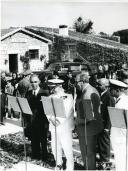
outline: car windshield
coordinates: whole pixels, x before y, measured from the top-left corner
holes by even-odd
[[[66,63],[62,64],[64,63],[58,64],[53,63],[52,65],[51,63],[47,69],[51,71],[55,70],[62,71],[72,70],[73,71],[81,71],[81,69],[87,69],[87,65],[86,64],[72,63]]]

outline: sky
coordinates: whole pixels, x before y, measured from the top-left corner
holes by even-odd
[[[57,28],[62,24],[68,25],[68,27],[72,27],[75,20],[80,16],[86,21],[90,19],[93,23],[93,28],[96,33],[103,32],[108,33],[106,34],[111,34],[115,31],[124,29],[128,29],[128,0],[116,0],[112,1],[108,0],[109,1],[101,0],[103,1],[98,1],[74,0],[75,1],[67,0],[46,0],[48,1],[40,0],[1,0],[1,28],[9,28],[10,26],[14,27],[35,26],[41,26],[52,27]]]

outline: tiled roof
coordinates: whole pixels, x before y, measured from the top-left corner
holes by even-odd
[[[12,30],[11,28],[9,31],[9,28],[6,32],[6,34],[1,37],[1,40],[3,40],[10,36],[11,35],[12,35],[18,32],[22,32],[35,37],[48,43],[52,43],[49,39],[45,38],[44,37],[34,33],[30,31],[25,29],[26,28],[17,28]]]
[[[16,27],[11,27],[7,29],[1,29],[1,37],[17,29]]]
[[[69,36],[65,37],[66,38],[74,39],[74,40],[82,42],[86,42],[92,44],[97,44],[104,47],[119,49],[124,51],[128,52],[128,46],[120,43],[118,42],[117,42],[110,40],[98,37],[98,36],[91,34],[86,34],[80,33],[73,31],[69,30]],[[57,28],[42,27],[32,26],[27,26],[29,27],[24,27],[31,30],[33,30],[38,31],[44,33],[50,34],[51,36],[55,35],[60,36],[62,35],[59,35],[59,29]],[[1,32],[1,36],[5,35],[6,34],[15,29],[18,29],[16,28],[10,27],[12,28],[6,29],[2,29]]]
[[[128,46],[124,44],[110,40],[103,38],[101,38],[95,35],[91,34],[85,34],[69,30],[69,36],[66,37],[65,35],[65,38],[75,39],[74,40],[82,42],[87,42],[91,44],[97,44],[104,47],[119,49],[125,51],[127,51],[128,53]],[[55,28],[50,28],[42,27],[30,26],[32,27],[28,27],[26,28],[31,29],[42,32],[42,33],[45,32],[49,33],[50,34],[60,36],[59,33],[59,29]]]
[[[95,35],[91,34],[86,34],[70,31],[69,30],[69,35],[72,37],[76,38],[76,37],[80,39],[81,41],[91,43],[93,43],[103,46],[110,48],[109,47],[123,50],[128,51],[128,46],[118,42],[102,38],[99,37]]]

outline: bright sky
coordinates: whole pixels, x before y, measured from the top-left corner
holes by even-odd
[[[119,0],[117,1],[110,2],[110,0],[109,0],[105,2],[105,0],[95,2],[96,0],[92,2],[92,1],[85,2],[84,0],[82,1],[74,0],[59,0],[61,1],[53,0],[46,0],[48,1],[40,0],[6,0],[1,0],[1,28],[7,28],[11,26],[17,27],[22,26],[20,27],[29,26],[40,26],[53,27],[57,27],[61,24],[65,24],[69,26],[70,28],[73,24],[74,20],[78,18],[80,16],[84,18],[82,19],[90,19],[94,22],[93,26],[94,32],[98,33],[102,31],[110,34],[114,32],[115,31],[123,29],[128,29],[128,0],[123,1],[119,2]]]

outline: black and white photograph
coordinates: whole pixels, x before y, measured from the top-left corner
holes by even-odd
[[[97,171],[101,170],[120,171],[128,171],[128,18],[128,0],[44,0],[1,0],[0,3],[1,12],[0,17],[0,24],[1,40],[0,49],[1,53],[0,58],[0,171],[75,171],[86,170]]]

